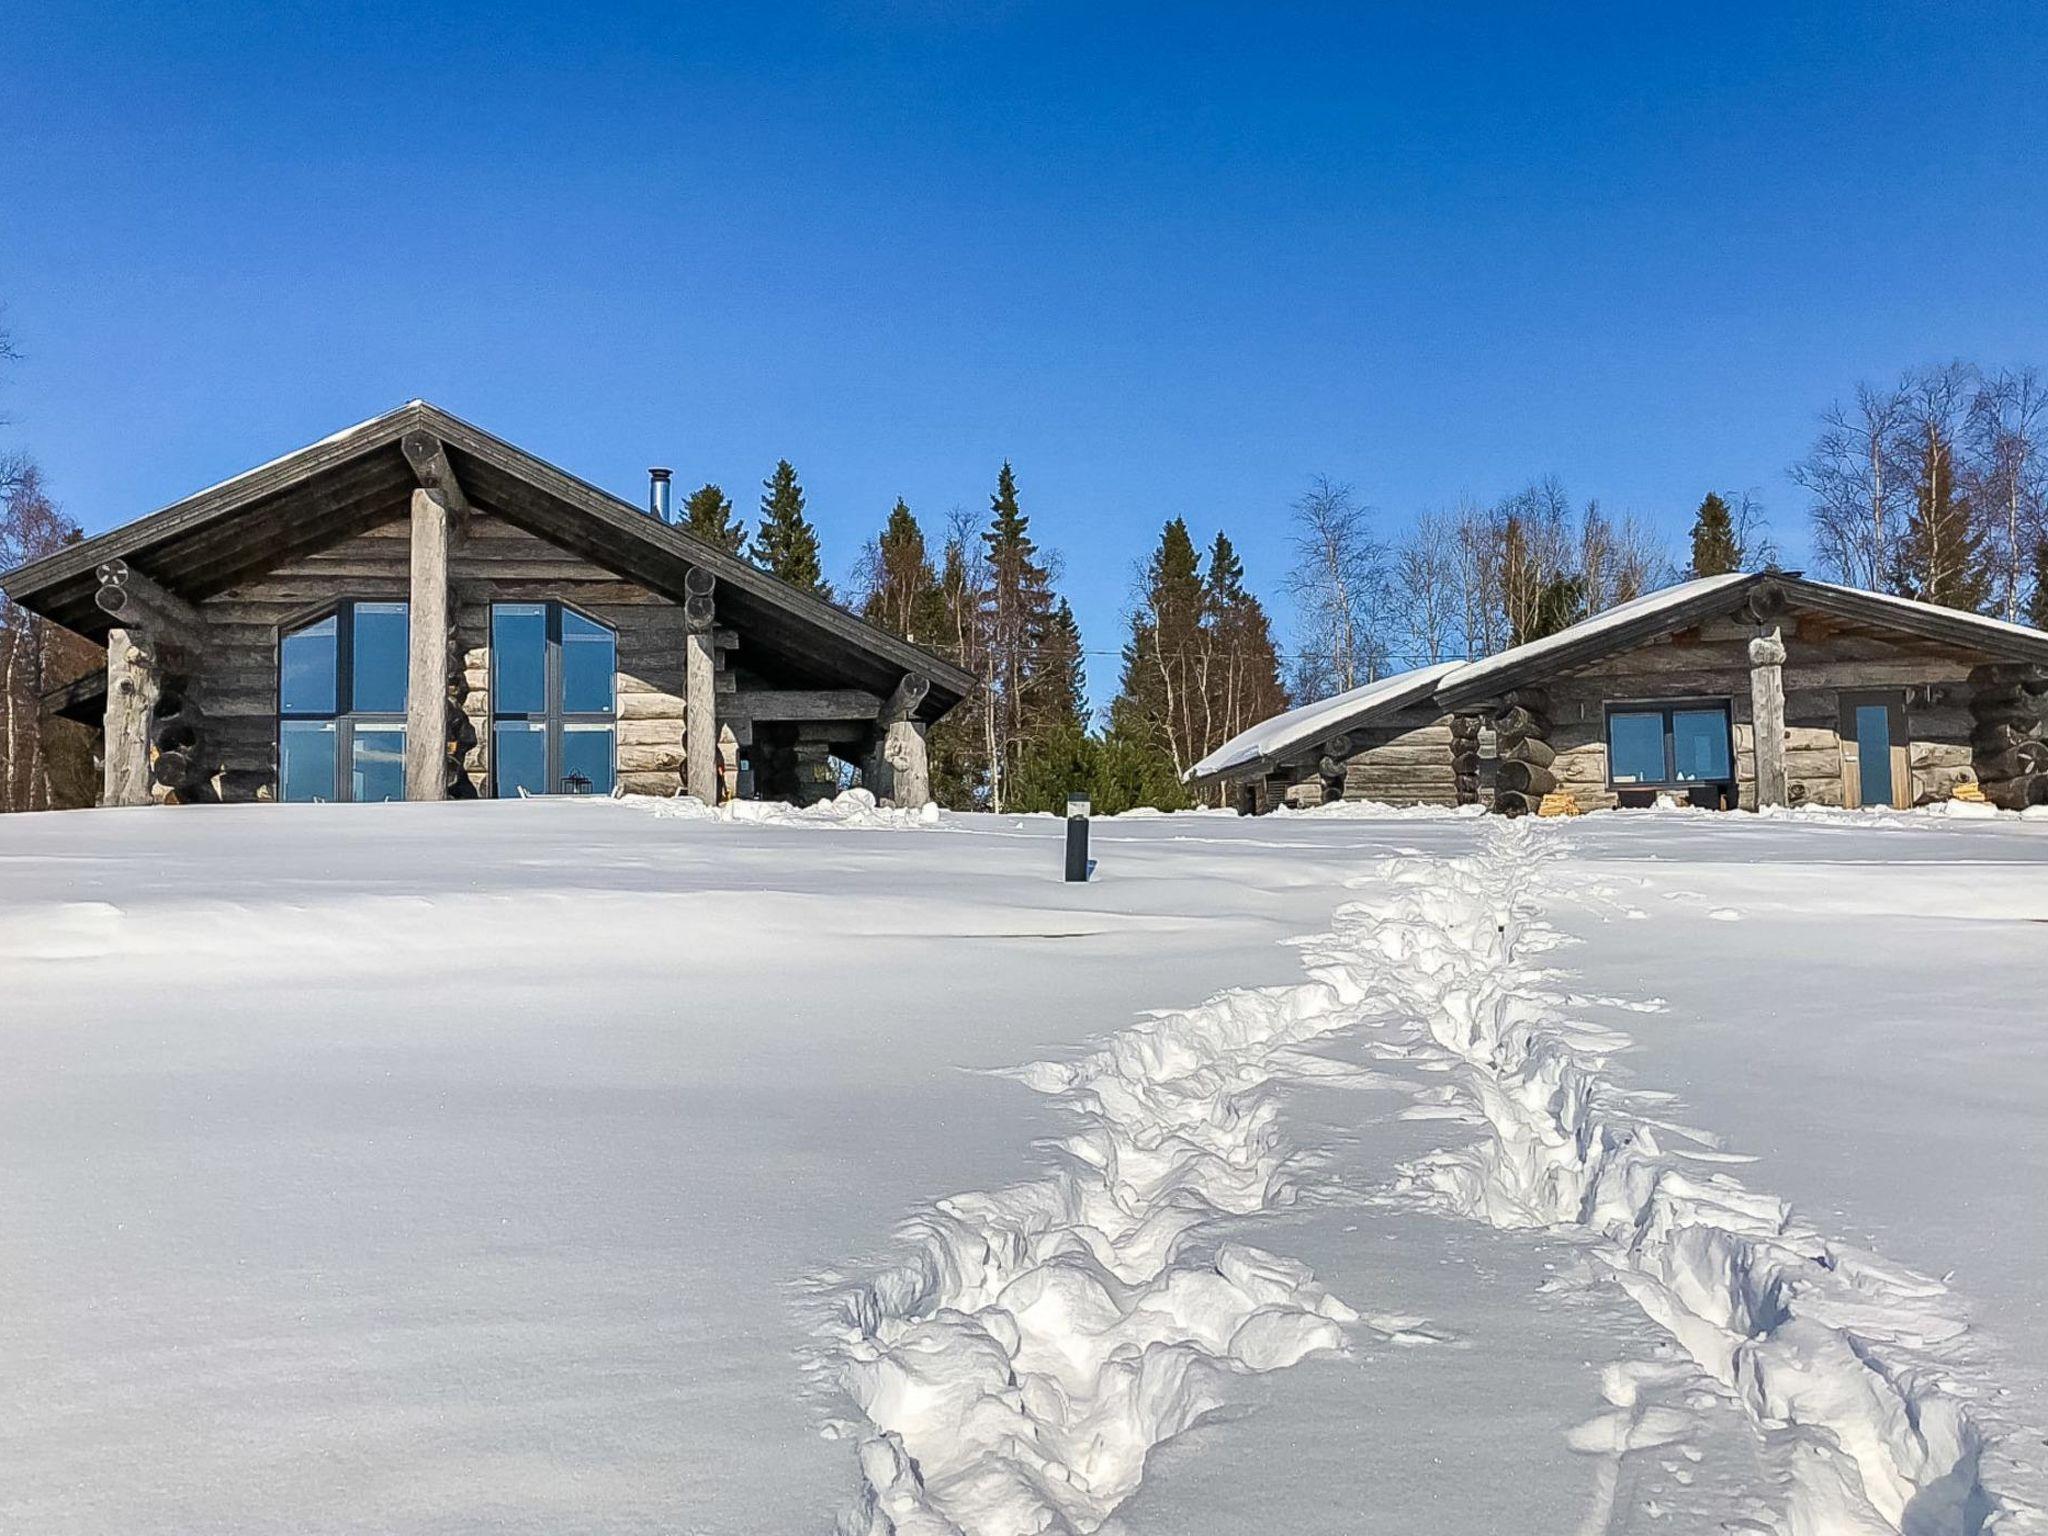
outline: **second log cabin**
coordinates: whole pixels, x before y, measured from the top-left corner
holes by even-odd
[[[975,686],[958,666],[765,573],[651,512],[614,497],[424,401],[416,401],[0,578],[0,587],[26,608],[106,646],[107,665],[50,700],[51,710],[103,728],[103,803],[411,800],[625,792],[811,801],[836,792],[844,762],[885,802],[918,805],[931,798],[925,732]]]
[[[1234,802],[1247,812],[1347,798],[1395,804],[1483,805],[1511,815],[1540,810],[1551,795],[1582,811],[1677,802],[1726,811],[1773,806],[1914,807],[1966,793],[2010,810],[2048,802],[2048,633],[1975,614],[1770,571],[1707,576],[1652,593],[1554,634],[1474,662],[1452,662],[1404,673],[1260,723],[1193,766],[1190,783],[1228,785]]]

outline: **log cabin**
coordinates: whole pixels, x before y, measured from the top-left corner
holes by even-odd
[[[813,801],[836,792],[845,763],[885,802],[920,805],[931,796],[925,732],[975,685],[959,667],[770,575],[668,521],[668,472],[655,470],[643,511],[423,401],[416,401],[1,577],[0,588],[27,609],[106,646],[107,664],[46,700],[46,709],[103,729],[102,803],[418,800],[625,792]]]
[[[1195,786],[1222,784],[1242,811],[1347,799],[1400,804],[1485,805],[1511,815],[1541,809],[1547,796],[1565,795],[1577,810],[1649,805],[1664,800],[1729,811],[1764,806],[1909,807],[1951,798],[1963,784],[2007,810],[2048,803],[2048,745],[2043,742],[2044,703],[2048,703],[2048,633],[1970,613],[1769,571],[1705,577],[1647,595],[1554,634],[1481,660],[1421,668],[1282,715],[1250,729],[1195,765],[1186,777]]]

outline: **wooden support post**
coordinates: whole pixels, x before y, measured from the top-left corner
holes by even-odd
[[[924,724],[913,717],[916,708],[930,691],[930,678],[914,673],[906,674],[887,698],[878,706],[871,748],[862,770],[869,789],[880,802],[918,810],[931,800],[929,760]]]
[[[1752,718],[1758,806],[1784,806],[1787,802],[1785,707],[1782,670],[1787,653],[1779,626],[1773,625],[1749,642]]]
[[[448,576],[450,509],[444,492],[423,487],[412,492],[410,542],[409,653],[405,763],[405,795],[409,801],[436,801],[446,799],[449,773],[448,707],[450,602]]]
[[[716,714],[714,603],[715,579],[709,571],[693,567],[685,577],[686,664],[685,675],[685,786],[687,793],[709,805],[718,804],[718,725]]]
[[[108,634],[108,683],[105,714],[102,804],[109,806],[142,806],[152,802],[150,750],[154,716],[163,678],[156,650],[142,632],[115,627]]]

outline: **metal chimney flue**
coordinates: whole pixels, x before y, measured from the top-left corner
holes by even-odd
[[[671,488],[672,472],[669,468],[654,467],[649,469],[649,515],[666,524],[671,522]]]

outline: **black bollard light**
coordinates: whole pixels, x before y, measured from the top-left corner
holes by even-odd
[[[1090,799],[1080,796],[1069,796],[1067,803],[1067,819],[1065,881],[1070,882],[1085,882],[1089,877],[1091,865],[1088,855]]]

